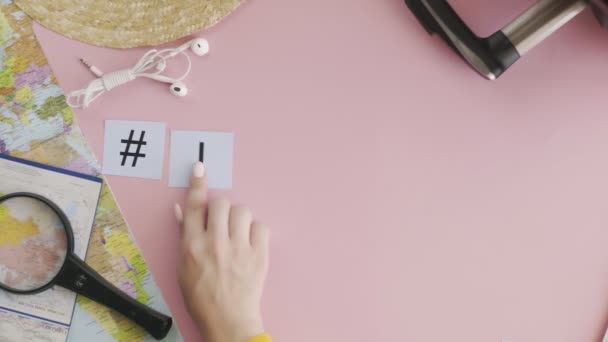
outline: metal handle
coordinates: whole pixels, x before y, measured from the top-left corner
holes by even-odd
[[[569,21],[584,10],[590,3],[586,0],[540,0],[501,30],[509,39],[521,56],[526,53]]]
[[[446,0],[405,0],[405,2],[430,34],[437,34],[475,70],[481,75],[488,79],[493,80],[497,78],[523,55],[582,11],[589,5],[589,0],[540,0],[505,27],[488,37],[482,38],[473,33],[468,26],[453,9]]]
[[[446,0],[404,0],[407,5],[430,34],[437,34],[476,71],[487,79],[494,80],[513,64],[519,57],[518,52],[505,35],[500,31],[486,38],[478,37],[459,16]]]

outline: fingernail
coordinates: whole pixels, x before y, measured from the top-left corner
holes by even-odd
[[[176,203],[174,206],[175,216],[176,219],[179,224],[181,224],[183,221],[183,213],[179,204]]]
[[[203,177],[205,173],[205,169],[203,163],[199,161],[195,163],[193,170],[193,175],[198,178],[202,178]]]

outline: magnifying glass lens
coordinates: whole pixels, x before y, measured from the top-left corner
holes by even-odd
[[[41,201],[27,197],[15,197],[0,203],[0,284],[14,291],[33,291],[41,288],[50,283],[61,269],[67,256],[68,242],[65,228],[56,213],[49,207]]]

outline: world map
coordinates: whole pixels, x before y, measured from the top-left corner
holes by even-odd
[[[11,0],[0,0],[0,153],[30,160],[61,168],[100,177],[100,168],[74,119],[74,115],[66,103],[64,95],[53,74],[33,32],[31,19],[15,6]],[[105,278],[141,302],[163,312],[168,312],[165,302],[133,238],[108,185],[104,182],[100,197],[87,255],[86,262]],[[122,316],[83,297],[78,297],[69,334],[69,341],[113,341],[136,342],[154,340],[140,328]],[[0,340],[9,342],[16,341],[55,341],[40,331],[59,329],[41,323],[27,335],[23,335],[28,326],[36,324],[16,315],[0,311]],[[179,333],[175,328],[165,340],[169,341],[182,341]],[[15,236],[16,241],[24,237]]]

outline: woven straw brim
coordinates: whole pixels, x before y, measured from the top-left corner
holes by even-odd
[[[142,46],[156,45],[178,39],[214,25],[236,9],[245,0],[15,0],[16,4],[26,13],[42,25],[56,32],[71,38],[94,45],[117,48],[126,48]]]

